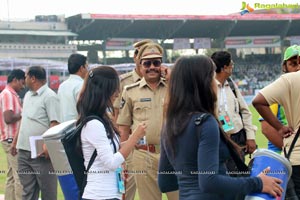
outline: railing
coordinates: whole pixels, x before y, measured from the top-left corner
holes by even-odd
[[[77,46],[76,45],[68,44],[27,44],[9,43],[0,43],[0,51],[3,50],[40,50],[72,50],[76,51],[77,50]]]
[[[10,44],[0,43],[0,58],[47,58],[64,59],[68,58],[71,54],[77,52],[77,46],[75,45],[53,44]]]

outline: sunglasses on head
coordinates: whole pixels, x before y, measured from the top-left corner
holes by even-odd
[[[154,67],[160,67],[162,62],[159,60],[155,60],[151,61],[153,60],[149,60],[142,63],[142,65],[146,68],[150,68],[150,67],[153,63]]]

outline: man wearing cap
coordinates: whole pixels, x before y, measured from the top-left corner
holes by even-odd
[[[131,84],[135,83],[141,80],[142,75],[140,71],[140,64],[138,59],[137,58],[138,53],[140,48],[144,45],[153,41],[149,39],[145,39],[135,43],[133,46],[135,48],[134,55],[133,59],[136,65],[134,69],[130,72],[121,75],[120,78],[120,94],[122,94],[124,87]],[[129,173],[130,174],[126,174],[126,178],[125,189],[126,187],[125,198],[127,200],[134,200],[136,191],[136,185],[133,174]],[[114,117],[116,121],[119,113],[120,104],[121,100],[121,95],[119,95],[115,100],[113,105],[114,107]],[[126,171],[132,171],[132,154],[131,154],[127,157],[126,162]],[[121,142],[125,141],[128,139],[129,135],[121,135]]]
[[[161,200],[162,195],[158,187],[157,179],[158,165],[160,154],[160,135],[163,118],[163,108],[164,100],[167,90],[167,86],[165,80],[161,76],[161,65],[163,54],[163,50],[161,46],[155,43],[148,43],[140,48],[137,58],[141,66],[140,71],[143,77],[139,82],[129,85],[124,88],[120,105],[120,112],[116,123],[119,125],[120,134],[128,137],[131,129],[135,129],[140,122],[147,122],[146,136],[142,142],[136,145],[136,148],[133,153],[134,174],[140,199]],[[177,191],[166,195],[172,199],[178,199],[178,195]]]
[[[137,56],[140,48],[145,44],[153,42],[152,40],[148,39],[144,39],[133,44],[134,50],[135,48],[133,60],[134,60],[136,66],[135,67],[131,72],[128,72],[124,74],[120,75],[120,94],[122,94],[123,90],[126,85],[131,85],[129,84],[135,83],[141,80],[142,75],[140,71],[140,66],[139,59],[137,59]],[[121,100],[121,96],[119,94],[118,98],[116,98],[113,105],[114,107],[114,114],[116,120],[117,118],[119,113],[119,109]]]
[[[268,144],[268,149],[269,149],[278,153],[281,153],[281,150],[283,145],[283,141],[282,137],[278,134],[277,130],[272,127],[271,125],[262,118],[260,118],[262,133],[269,139]],[[296,45],[294,45],[289,47],[285,50],[284,57],[282,64],[282,70],[284,73],[295,72],[299,70],[298,61],[298,50]],[[271,104],[270,108],[272,112],[278,119],[283,125],[287,125],[287,122],[283,107],[276,103],[272,105]]]
[[[297,72],[285,74],[280,77],[275,81],[261,90],[260,91],[253,100],[252,103],[258,112],[270,125],[276,129],[281,137],[283,137],[283,146],[288,153],[292,142],[300,126],[300,86],[299,82],[300,78],[300,71]],[[300,138],[298,138],[292,151],[291,152],[289,159],[292,165],[292,174],[291,179],[293,182],[295,191],[298,198],[300,198]],[[273,114],[269,106],[273,104],[277,103],[283,106],[285,111],[288,126],[283,125]],[[293,55],[299,54],[299,47],[297,47],[292,50],[288,50],[285,57],[287,59],[293,57]],[[297,64],[299,69],[299,56]]]

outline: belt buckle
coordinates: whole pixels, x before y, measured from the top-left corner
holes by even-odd
[[[154,153],[156,152],[155,146],[153,144],[149,144],[148,146],[149,152]]]
[[[7,143],[11,144],[13,142],[13,138],[9,138],[5,141],[7,141]]]
[[[148,150],[148,146],[146,145],[138,145],[136,148],[136,150],[143,150],[147,151]]]

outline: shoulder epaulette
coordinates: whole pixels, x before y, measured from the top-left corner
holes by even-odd
[[[130,77],[133,75],[132,72],[127,72],[127,73],[120,75],[120,79],[121,81]]]
[[[139,80],[138,82],[127,85],[126,85],[124,89],[127,90],[128,90],[135,87],[139,86],[140,82]]]

